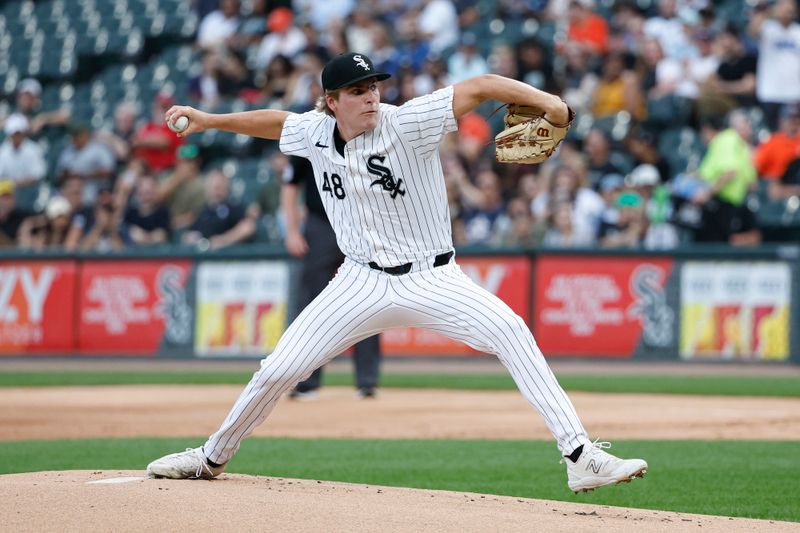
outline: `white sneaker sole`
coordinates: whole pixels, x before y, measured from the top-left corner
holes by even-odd
[[[647,465],[627,476],[620,478],[583,478],[579,483],[574,486],[570,484],[569,487],[576,494],[583,492],[588,492],[604,486],[623,483],[629,483],[636,478],[643,478],[647,471]]]

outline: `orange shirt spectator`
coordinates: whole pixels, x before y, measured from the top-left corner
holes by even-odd
[[[570,42],[585,45],[595,54],[605,54],[608,49],[608,36],[609,32],[608,25],[604,18],[592,11],[593,0],[580,0],[571,2],[569,13],[568,39]]]
[[[781,114],[780,129],[774,133],[764,142],[757,147],[754,156],[754,163],[757,173],[762,179],[773,180],[780,180],[790,163],[800,155],[800,106],[790,105],[785,108]]]

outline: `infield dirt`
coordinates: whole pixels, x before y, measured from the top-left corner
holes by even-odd
[[[357,400],[353,390],[346,388],[324,388],[318,401],[301,402],[282,399],[266,423],[255,429],[256,436],[380,438],[428,438],[551,439],[550,434],[537,412],[515,391],[476,391],[383,389],[376,400]],[[216,430],[241,390],[239,385],[127,385],[123,386],[8,388],[0,389],[0,440],[158,436],[207,436]],[[735,439],[796,440],[800,432],[800,398],[774,398],[582,393],[572,392],[570,396],[590,435],[604,439]]]

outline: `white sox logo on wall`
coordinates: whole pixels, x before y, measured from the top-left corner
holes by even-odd
[[[371,183],[370,187],[377,185],[381,186],[384,191],[389,191],[392,199],[396,198],[398,194],[405,196],[406,192],[402,187],[403,182],[402,178],[395,181],[392,173],[389,168],[379,164],[385,160],[385,156],[372,155],[368,160],[367,167],[369,173],[379,177]]]
[[[354,57],[353,55],[353,60],[360,66],[369,72],[370,68],[369,66],[366,62],[362,57],[361,55],[355,55]]]

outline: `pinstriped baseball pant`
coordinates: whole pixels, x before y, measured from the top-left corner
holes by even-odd
[[[265,359],[237,400],[220,428],[204,445],[204,452],[211,461],[222,464],[230,459],[241,443],[269,414],[282,394],[348,347],[365,338],[394,327],[418,327],[438,332],[481,351],[496,355],[509,371],[525,399],[538,410],[555,439],[562,455],[568,455],[576,448],[589,440],[571,402],[552,373],[525,322],[501,300],[469,279],[455,262],[435,268],[428,264],[405,275],[393,276],[347,259],[334,278],[318,297],[307,306],[287,329],[272,354]]]

